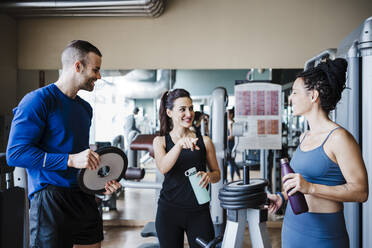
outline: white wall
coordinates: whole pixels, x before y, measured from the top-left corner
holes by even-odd
[[[166,12],[158,18],[130,17],[72,18],[41,18],[23,19],[18,22],[18,66],[22,69],[60,69],[60,53],[68,41],[75,39],[86,39],[98,46],[103,54],[103,69],[162,68],[188,69],[249,68],[296,68],[303,67],[304,62],[326,48],[337,47],[341,40],[345,37],[365,19],[372,14],[372,0],[316,0],[312,1],[296,0],[236,0],[232,1],[222,0],[172,0],[167,3]]]

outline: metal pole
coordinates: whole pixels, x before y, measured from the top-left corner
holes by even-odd
[[[224,173],[224,164],[226,160],[225,147],[224,141],[225,143],[226,128],[224,119],[226,110],[227,102],[227,96],[226,89],[219,87],[214,90],[212,94],[211,104],[210,108],[211,112],[211,127],[210,132],[212,141],[215,147],[217,160],[219,168],[221,172],[221,179],[218,183],[211,184],[211,197],[210,208],[212,220],[215,228],[215,235],[218,236],[223,233],[224,225],[224,214],[223,210],[220,205],[218,197],[219,191],[223,186],[226,176]]]
[[[360,136],[359,133],[361,133],[360,126],[360,119],[361,113],[359,103],[359,67],[360,67],[357,48],[357,44],[355,42],[348,52],[347,56],[348,64],[347,80],[346,85],[349,89],[344,90],[342,96],[341,100],[335,111],[335,116],[336,122],[348,130],[354,137],[357,142],[361,144]],[[350,248],[359,248],[361,240],[360,239],[361,226],[360,221],[360,203],[352,202],[344,202],[344,211],[346,227],[349,235],[350,244]]]
[[[369,192],[372,192],[372,185],[371,181],[372,169],[372,133],[371,129],[372,125],[372,116],[371,112],[372,102],[372,54],[372,16],[365,21],[362,31],[359,44],[360,54],[362,58],[362,106],[362,153],[369,178]],[[363,204],[363,216],[362,220],[363,232],[363,248],[372,247],[372,238],[371,234],[372,226],[372,201],[370,196],[369,200]]]

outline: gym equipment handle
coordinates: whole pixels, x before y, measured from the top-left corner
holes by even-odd
[[[215,248],[217,244],[218,244],[223,241],[223,236],[218,236],[208,243],[204,240],[201,238],[197,237],[196,240],[196,241],[201,247],[206,248]]]
[[[250,175],[249,166],[245,165],[243,167],[243,184],[245,185],[250,184]]]

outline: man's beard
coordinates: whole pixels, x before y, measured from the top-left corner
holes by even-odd
[[[89,79],[83,84],[84,88],[84,90],[91,91],[95,90],[94,89],[94,83],[96,80],[95,78],[91,78]]]

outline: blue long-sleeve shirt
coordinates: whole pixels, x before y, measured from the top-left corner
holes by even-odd
[[[67,167],[68,155],[81,152],[89,147],[89,131],[91,123],[92,113],[92,109],[89,104],[78,96],[74,99],[69,98],[61,92],[54,83],[44,87],[28,93],[14,110],[14,118],[12,122],[7,149],[7,162],[9,166],[23,167],[27,169],[28,177],[28,185],[29,197],[49,184],[64,187],[76,187],[77,183],[76,179],[78,170],[74,168]]]

